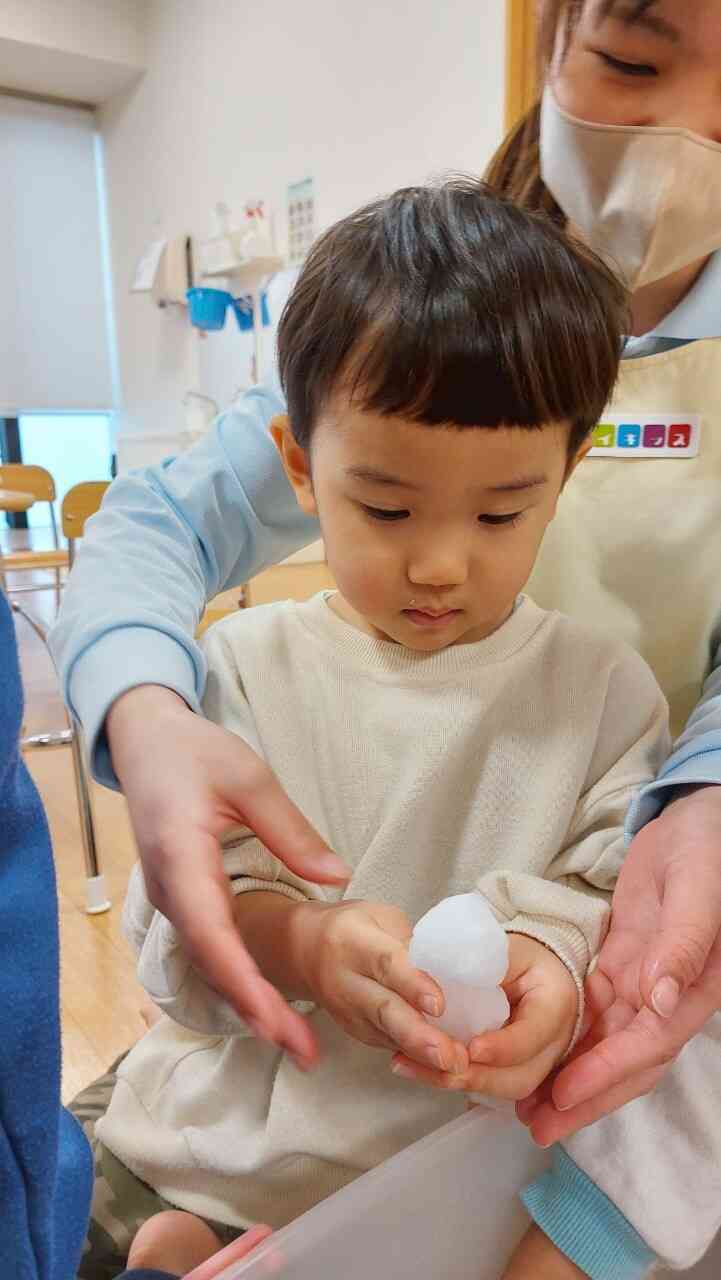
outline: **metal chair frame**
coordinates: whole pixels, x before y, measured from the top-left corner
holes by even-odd
[[[89,914],[99,914],[108,910],[111,905],[100,863],[93,810],[90,777],[80,724],[65,707],[67,729],[30,735],[21,739],[21,751],[50,750],[69,746],[72,752],[73,770],[86,874],[86,909]],[[65,495],[62,505],[63,530],[68,540],[68,556],[70,568],[74,563],[76,538],[82,535],[86,520],[100,504],[106,485],[98,481],[75,486]],[[28,624],[44,646],[49,656],[48,629],[30,610],[23,607],[18,601],[10,599],[12,610]],[[0,587],[5,585],[1,571],[2,560],[0,556]],[[13,588],[8,597],[15,593]],[[80,498],[80,511],[77,505]]]
[[[50,750],[70,746],[72,754],[73,770],[86,873],[86,909],[89,914],[98,914],[108,910],[111,904],[106,892],[104,876],[100,868],[89,776],[80,725],[65,708],[67,729],[36,734],[23,737],[20,743],[21,751]],[[47,628],[28,610],[17,601],[11,600],[11,609],[28,624],[49,653]]]

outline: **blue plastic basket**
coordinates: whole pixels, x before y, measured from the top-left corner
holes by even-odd
[[[206,331],[220,330],[224,327],[227,309],[233,302],[232,296],[227,291],[210,288],[195,287],[188,290],[186,295],[188,302],[191,323],[200,329]]]
[[[243,332],[251,331],[254,327],[253,312],[253,299],[251,294],[232,299],[232,303],[239,329]],[[270,323],[270,315],[267,300],[267,293],[262,293],[261,298],[261,321],[263,327],[268,327]]]

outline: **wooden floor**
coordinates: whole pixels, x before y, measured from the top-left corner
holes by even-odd
[[[93,797],[101,859],[113,905],[111,911],[99,916],[86,915],[84,893],[85,876],[70,749],[28,752],[25,758],[43,799],[50,824],[57,870],[61,943],[61,1004],[64,1060],[63,1097],[66,1101],[106,1069],[108,1064],[135,1041],[145,1028],[140,1016],[141,992],[135,978],[133,957],[120,932],[120,915],[128,873],[136,857],[124,799],[103,788],[94,788]],[[26,702],[25,732],[29,734],[66,726],[53,665],[42,644],[23,620],[15,617]],[[16,597],[21,603],[48,622],[54,613],[54,592],[43,591]]]
[[[34,751],[25,757],[44,801],[52,834],[58,878],[61,940],[61,999],[64,1054],[63,1096],[66,1101],[106,1069],[107,1065],[133,1043],[145,1029],[140,1013],[142,994],[135,977],[133,956],[120,931],[120,917],[126,882],[136,855],[124,799],[104,788],[95,787],[93,796],[101,861],[112,902],[112,910],[100,916],[87,916],[84,901],[84,869],[70,751],[66,748],[46,752]],[[65,727],[64,713],[52,664],[39,639],[21,619],[16,620],[26,701],[25,733]],[[302,599],[330,581],[323,565],[302,565],[270,571],[255,581],[252,602],[294,595]],[[35,591],[15,598],[48,623],[54,615],[54,591]],[[28,583],[28,575],[18,576],[12,581]],[[33,537],[34,545],[42,545],[42,535]],[[10,540],[6,532],[1,539],[6,546]]]

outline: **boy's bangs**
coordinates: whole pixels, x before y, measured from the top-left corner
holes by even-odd
[[[385,306],[383,316],[363,326],[359,352],[351,352],[343,381],[356,407],[385,416],[403,417],[428,425],[452,425],[456,427],[497,427],[505,425],[536,428],[556,422],[596,425],[605,397],[599,397],[599,381],[608,376],[619,356],[613,344],[599,345],[599,316],[592,316],[592,298],[585,296],[586,314],[579,305],[571,315],[568,300],[528,296],[525,309],[508,293],[496,293],[494,308],[488,306],[488,293],[474,301],[468,282],[464,291],[452,283],[418,302],[404,299],[395,307]]]
[[[435,188],[407,188],[358,212],[331,229],[314,246],[284,312],[278,334],[279,367],[296,440],[307,447],[315,424],[339,390],[361,409],[432,425],[537,427],[553,423],[573,423],[570,447],[598,421],[617,372],[625,297],[622,287],[590,250],[568,241],[554,225],[495,197],[477,181],[459,179]]]

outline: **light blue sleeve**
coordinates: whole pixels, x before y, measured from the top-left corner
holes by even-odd
[[[655,1256],[622,1213],[573,1161],[561,1146],[554,1148],[552,1167],[522,1192],[521,1198],[527,1210],[544,1234],[592,1280],[641,1280],[655,1261]]]
[[[694,784],[721,784],[721,618],[719,618],[711,637],[709,673],[704,683],[701,699],[692,713],[684,730],[675,744],[673,752],[661,770],[657,778],[640,792],[631,806],[626,820],[626,835],[629,840],[645,825],[659,814],[663,807],[672,797],[674,788]]]
[[[268,430],[271,419],[286,408],[276,376],[248,392],[240,403],[219,418],[207,437],[183,455],[113,482],[100,511],[88,524],[50,641],[68,704],[83,726],[95,776],[106,785],[117,787],[104,731],[106,712],[122,693],[141,684],[158,684],[173,689],[197,711],[205,682],[205,663],[193,636],[207,600],[288,556],[319,536],[318,524],[300,512]]]

